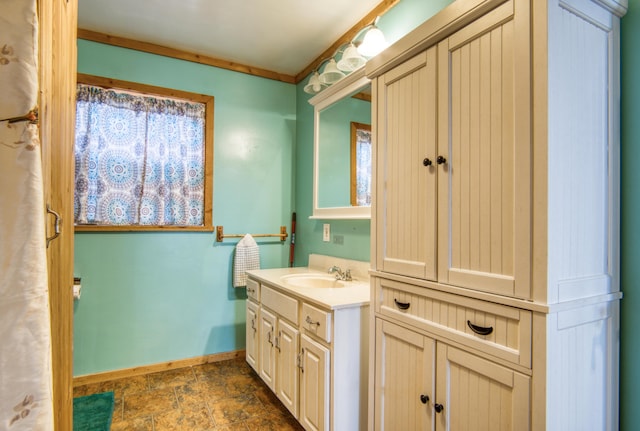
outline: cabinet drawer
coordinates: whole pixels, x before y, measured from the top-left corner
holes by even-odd
[[[261,289],[260,293],[261,299],[261,304],[275,312],[280,316],[290,321],[291,323],[298,324],[298,301],[295,299],[265,285],[261,285]]]
[[[302,321],[302,325],[307,333],[315,334],[315,335],[329,343],[331,342],[331,313],[314,307],[306,303],[303,303],[301,317]]]
[[[532,316],[530,311],[438,291],[399,282],[377,278],[376,283],[375,310],[379,314],[417,327],[492,355],[526,367],[531,367],[531,334]]]
[[[246,289],[248,298],[251,298],[257,302],[261,301],[260,300],[260,284],[254,280],[249,278],[248,277],[247,282]]]

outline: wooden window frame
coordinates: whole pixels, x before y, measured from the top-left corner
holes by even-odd
[[[133,91],[154,96],[176,98],[205,104],[204,186],[203,219],[203,225],[199,226],[125,225],[75,225],[75,232],[92,231],[96,232],[115,231],[214,231],[212,210],[213,194],[213,168],[214,164],[213,143],[214,108],[214,97],[212,96],[138,83],[77,73],[77,83],[117,90]]]

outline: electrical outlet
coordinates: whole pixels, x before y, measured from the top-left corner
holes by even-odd
[[[329,242],[330,240],[330,224],[324,224],[323,227],[323,241],[325,242]]]
[[[343,245],[344,243],[344,236],[342,235],[334,235],[333,239],[333,243],[337,245]]]

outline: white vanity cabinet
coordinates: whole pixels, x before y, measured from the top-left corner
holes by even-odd
[[[370,430],[617,430],[618,423],[619,251],[619,26],[628,4],[623,0],[457,0],[368,62],[365,69],[372,86],[374,162],[372,220],[371,335],[369,426]]]
[[[367,428],[368,336],[369,315],[368,311],[369,283],[354,283],[348,287],[332,288],[295,288],[280,281],[282,275],[298,269],[251,270],[247,287],[260,292],[256,301],[249,295],[247,302],[247,362],[252,366],[257,363],[255,370],[306,430],[363,430]],[[259,326],[255,332],[251,327],[257,305]]]
[[[253,280],[247,280],[246,325],[246,359],[248,364],[259,374],[260,360],[259,362],[260,355],[259,351],[260,347],[259,343],[260,339],[260,323],[259,289],[260,285]]]
[[[298,411],[298,396],[299,382],[298,361],[299,345],[298,314],[298,300],[288,296],[266,285],[261,285],[260,329],[260,376],[292,414],[297,417]]]

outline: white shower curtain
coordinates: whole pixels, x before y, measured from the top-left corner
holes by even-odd
[[[13,118],[24,116],[35,108],[38,99],[37,30],[36,0],[3,0],[0,18],[0,430],[53,430],[53,422],[50,325],[43,198],[43,177],[37,125],[25,120],[7,121]]]

